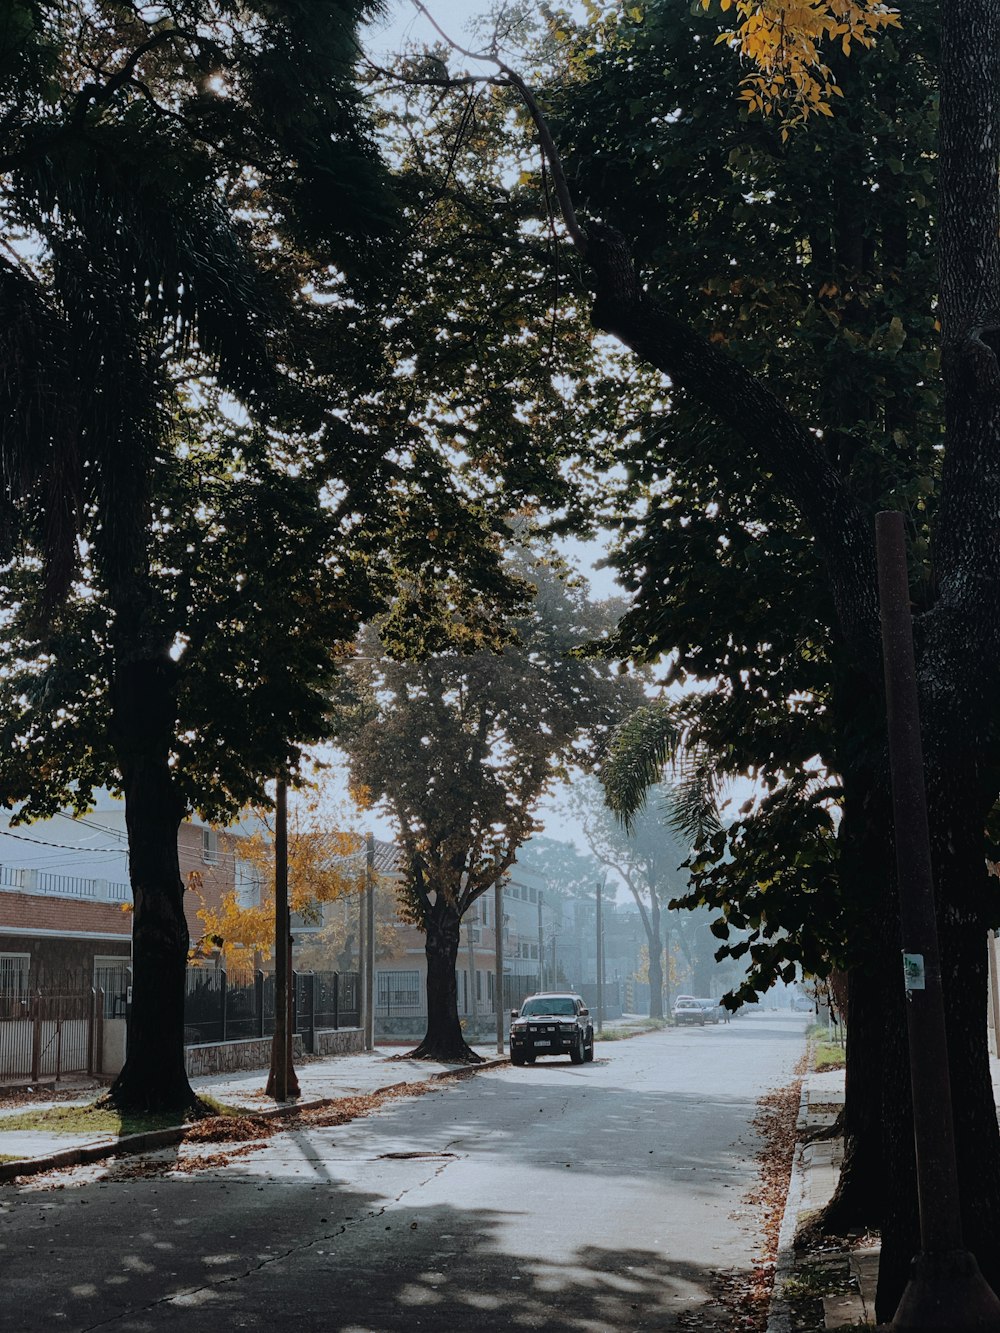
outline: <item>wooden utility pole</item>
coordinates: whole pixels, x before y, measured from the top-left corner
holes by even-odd
[[[537,899],[537,942],[539,967],[538,968],[538,991],[544,991],[544,948],[543,925],[543,892],[539,889]]]
[[[368,832],[366,836],[366,858],[364,906],[365,933],[364,1002],[365,1011],[364,1034],[364,1049],[371,1052],[374,1048],[374,1013],[375,931],[375,874],[374,870],[375,844],[374,834]]]
[[[272,1042],[270,1070],[265,1093],[281,1103],[297,1097],[300,1091],[293,1061],[292,982],[292,943],[288,894],[287,809],[287,782],[279,777],[276,786],[275,809],[275,916],[274,971],[275,1025]]]
[[[604,1018],[604,954],[602,893],[606,880],[606,876],[596,884],[596,910],[595,914],[596,928],[596,988],[597,1032],[603,1032]]]
[[[498,878],[494,885],[495,944],[494,961],[495,967],[494,1000],[496,1023],[497,1053],[501,1055],[504,1053],[504,1001],[503,978],[503,882]]]
[[[892,511],[876,515],[878,578],[885,679],[894,829],[912,1098],[921,1249],[890,1327],[898,1333],[932,1329],[1000,1331],[1000,1301],[983,1278],[973,1254],[964,1248],[954,1137],[954,1125],[927,811],[903,514]]]

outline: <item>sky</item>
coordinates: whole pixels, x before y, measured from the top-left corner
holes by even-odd
[[[388,0],[386,18],[368,27],[364,39],[365,44],[379,63],[389,64],[393,53],[410,44],[438,44],[440,38],[428,20],[417,11],[411,0]],[[562,547],[563,553],[589,580],[593,597],[606,598],[621,591],[609,571],[594,568],[605,552],[604,542],[566,541]],[[495,8],[495,0],[426,0],[427,8],[448,35],[460,41],[467,39],[469,21]],[[574,842],[585,852],[586,844],[580,825],[559,809],[566,791],[556,788],[540,805],[538,817],[544,821],[544,835]],[[379,837],[390,838],[394,835],[391,822],[372,811],[357,816],[356,827],[370,829]],[[333,763],[325,778],[336,800],[347,801],[345,784],[337,774],[338,763],[336,755],[327,750],[326,757]]]
[[[372,25],[367,44],[380,51],[391,51],[410,43],[422,43],[435,44],[440,40],[428,21],[417,12],[411,0],[387,0],[387,19]],[[466,26],[472,18],[489,12],[494,6],[494,0],[426,0],[426,7],[445,31],[460,41],[466,34]]]

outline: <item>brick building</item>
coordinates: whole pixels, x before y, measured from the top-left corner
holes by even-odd
[[[79,991],[97,984],[120,993],[131,952],[131,890],[129,885],[127,839],[123,802],[104,792],[98,794],[94,809],[81,819],[64,812],[28,825],[12,826],[10,812],[0,812],[0,992]],[[186,879],[197,870],[202,894],[215,903],[236,884],[236,859],[229,839],[222,846],[218,834],[194,818],[180,827],[178,845],[181,873]],[[194,892],[186,894],[185,906],[192,942],[200,940],[202,926],[196,914],[202,899]]]

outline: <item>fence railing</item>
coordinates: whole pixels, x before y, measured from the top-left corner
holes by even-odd
[[[273,972],[229,976],[225,970],[212,968],[189,968],[186,975],[185,992],[185,1043],[189,1045],[270,1037],[274,1030],[275,1001]],[[314,1050],[316,1031],[360,1026],[360,990],[357,973],[315,972],[294,972],[293,977],[293,1031],[302,1035],[307,1050]]]
[[[34,868],[0,865],[0,887],[18,890],[27,893],[121,903],[131,901],[131,888],[128,883],[74,876],[39,870]]]

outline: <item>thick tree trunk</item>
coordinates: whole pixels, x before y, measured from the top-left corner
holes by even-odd
[[[935,877],[939,908],[938,922],[964,1244],[975,1256],[986,1279],[996,1291],[1000,1286],[1000,1138],[990,1076],[986,1026],[988,975],[984,905],[989,891],[983,852],[984,802],[975,798],[975,775],[928,765],[928,792]],[[910,1261],[920,1245],[904,990],[899,970],[898,924],[888,923],[886,957],[889,980],[886,990],[887,1035],[884,1064],[885,1154],[893,1188],[887,1197],[876,1308],[879,1320],[891,1319],[909,1276]]]
[[[896,921],[894,860],[885,752],[879,748],[871,758],[873,742],[885,731],[882,680],[869,678],[852,662],[838,673],[835,694],[844,797],[843,815],[838,832],[838,871],[844,915],[839,928],[850,948],[851,968],[847,977],[847,1033],[844,1123],[844,1158],[835,1194],[809,1230],[840,1236],[855,1228],[882,1226],[887,1186],[883,1140],[883,1072],[886,1011],[885,988],[898,978],[898,954],[886,947],[885,921]]]
[[[814,1232],[842,1236],[855,1229],[881,1227],[885,1203],[886,1185],[882,1140],[882,1074],[884,1025],[883,1002],[884,980],[874,968],[857,968],[848,974],[849,1018],[847,1025],[845,1103],[843,1116],[844,1156],[837,1188],[831,1200],[809,1229]]]
[[[461,917],[457,909],[443,901],[442,895],[438,895],[438,900],[430,910],[426,924],[425,949],[427,972],[426,988],[428,1015],[426,1036],[409,1058],[438,1060],[450,1062],[477,1063],[482,1059],[465,1041],[459,1018],[456,967],[460,938]]]
[[[165,654],[163,660],[136,661],[119,667],[115,679],[112,732],[125,794],[131,881],[134,902],[132,999],[127,1058],[108,1095],[117,1108],[137,1112],[181,1111],[198,1104],[184,1069],[184,990],[189,937],[184,910],[184,888],[178,860],[178,833],[184,809],[175,789],[168,760],[175,720],[175,666]]]

